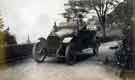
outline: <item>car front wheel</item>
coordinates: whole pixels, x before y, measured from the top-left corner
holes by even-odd
[[[40,42],[39,42],[35,44],[34,43],[32,54],[35,61],[39,63],[43,62],[47,55],[47,50],[46,49],[42,47]]]
[[[73,43],[70,44],[66,47],[65,56],[66,63],[69,65],[73,65],[76,61],[76,54],[75,56],[76,52],[75,54],[75,48]]]

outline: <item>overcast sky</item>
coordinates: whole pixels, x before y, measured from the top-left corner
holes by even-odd
[[[10,32],[16,36],[18,42],[21,43],[26,41],[29,34],[31,40],[33,41],[37,40],[38,37],[42,36],[46,37],[50,31],[54,22],[54,21],[61,20],[62,17],[58,14],[61,13],[64,9],[64,3],[68,0],[0,0],[0,13],[4,18],[4,20],[6,27],[10,26]]]

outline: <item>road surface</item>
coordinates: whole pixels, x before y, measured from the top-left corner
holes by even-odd
[[[111,43],[102,44],[100,48],[98,57],[87,57],[78,59],[78,62],[74,65],[70,66],[65,64],[64,60],[60,60],[53,58],[47,58],[45,62],[40,64],[36,63],[33,59],[28,59],[23,61],[19,61],[15,64],[1,69],[0,72],[0,80],[121,80],[116,74],[114,69],[110,66],[104,65],[102,62],[103,59],[107,56],[108,56],[112,55],[114,51],[110,50],[109,51],[109,46],[115,45],[115,42],[111,42]],[[80,57],[82,57],[81,55]],[[98,59],[100,60],[97,60]]]

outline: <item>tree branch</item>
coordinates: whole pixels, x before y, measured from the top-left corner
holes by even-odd
[[[95,10],[99,19],[100,24],[102,25],[103,23],[101,17],[101,16],[98,11],[96,7],[94,7]]]
[[[104,14],[105,16],[108,10],[108,7],[109,1],[106,1],[105,6]]]

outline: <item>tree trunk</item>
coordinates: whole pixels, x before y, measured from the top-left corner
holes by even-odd
[[[106,37],[106,30],[105,19],[105,15],[103,15],[102,17],[101,15],[102,22],[101,20],[102,31],[103,41],[105,41]]]

